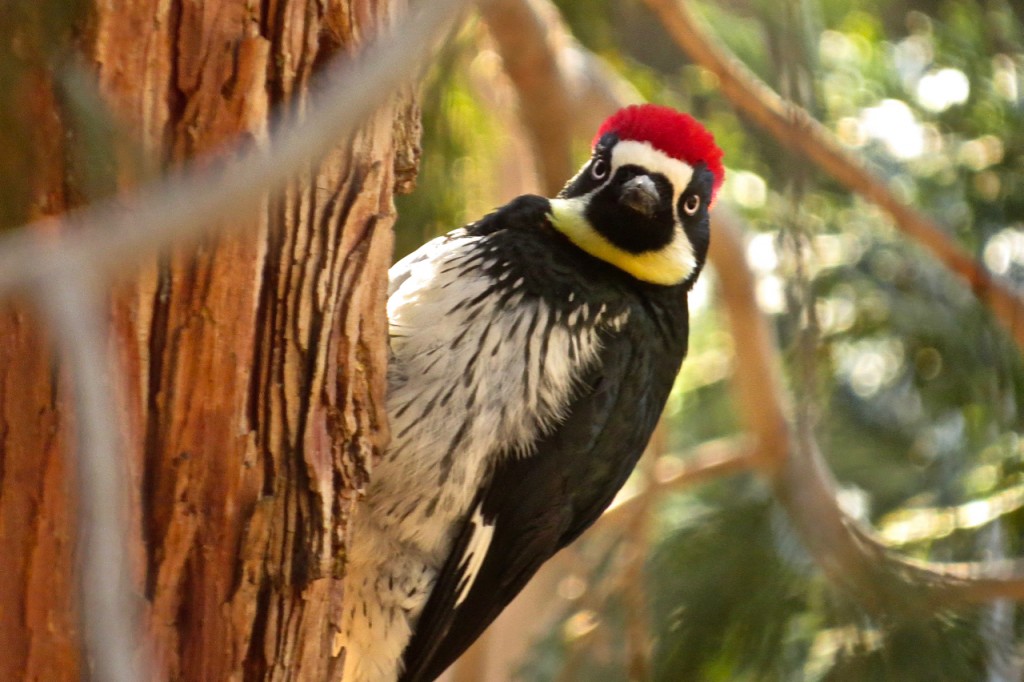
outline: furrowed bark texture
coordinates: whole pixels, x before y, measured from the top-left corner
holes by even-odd
[[[340,679],[338,617],[341,613],[346,521],[355,493],[387,438],[384,405],[386,271],[391,259],[392,191],[412,184],[418,153],[418,114],[410,88],[369,119],[352,141],[340,143],[279,195],[240,209],[241,229],[144,264],[114,287],[110,301],[112,377],[123,398],[117,410],[131,470],[134,577],[160,680]],[[405,8],[400,0],[96,0],[76,47],[94,71],[103,99],[131,141],[169,169],[188,157],[223,155],[236,140],[259,146],[266,138],[269,111],[290,119],[301,116],[319,65],[337,54],[354,51]],[[73,527],[62,445],[73,425],[58,368],[55,373],[45,335],[17,302],[0,309],[0,537],[0,679],[78,680],[86,665],[79,659],[73,571]],[[38,193],[55,212],[66,205],[52,200],[69,184],[59,153],[40,172]],[[59,141],[64,110],[46,102]],[[124,163],[117,178],[123,189],[139,179]],[[53,86],[43,74],[41,93]]]

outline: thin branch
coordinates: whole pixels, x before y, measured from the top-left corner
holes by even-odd
[[[720,91],[750,120],[767,131],[787,148],[804,156],[849,189],[876,204],[889,214],[897,227],[924,247],[949,269],[967,282],[979,299],[989,306],[1020,347],[1024,349],[1024,302],[1010,286],[990,273],[952,240],[937,222],[901,201],[888,186],[841,146],[830,131],[810,116],[805,110],[782,98],[746,68],[738,59],[712,38],[691,12],[687,3],[676,0],[643,0],[657,15],[681,49],[697,63],[718,77]]]
[[[566,33],[558,30],[557,10],[543,0],[493,0],[480,7],[480,12],[494,38],[503,61],[505,71],[512,81],[519,95],[519,113],[532,139],[536,159],[545,190],[552,197],[573,172],[570,150],[572,110],[567,83],[558,64],[559,43]]]
[[[147,678],[146,650],[141,644],[138,607],[132,598],[127,540],[132,535],[126,519],[128,504],[125,492],[128,478],[114,417],[117,412],[108,373],[112,361],[105,347],[107,335],[102,290],[93,272],[69,263],[60,276],[49,279],[37,294],[50,323],[60,359],[67,368],[73,387],[76,423],[76,445],[68,445],[68,469],[74,473],[77,508],[76,521],[76,552],[80,574],[79,591],[86,660],[92,662],[91,678],[113,682],[134,682]]]
[[[436,0],[417,4],[418,8],[387,38],[381,38],[352,61],[339,59],[324,71],[323,87],[301,123],[276,127],[267,149],[251,148],[237,154],[234,160],[211,167],[209,160],[193,162],[172,179],[164,180],[129,197],[115,199],[56,218],[42,219],[0,238],[0,294],[49,280],[67,266],[108,272],[137,261],[144,255],[195,239],[216,228],[217,223],[237,215],[240,208],[253,205],[267,192],[275,189],[354,132],[360,123],[426,61],[429,49],[470,0]]]
[[[704,442],[678,458],[684,463],[680,468],[665,478],[654,477],[634,495],[617,500],[596,523],[600,526],[611,526],[622,523],[633,515],[636,507],[652,503],[664,495],[719,478],[751,470],[755,465],[751,444],[746,439],[733,437]]]
[[[755,441],[752,456],[759,468],[771,476],[783,466],[789,451],[789,416],[777,341],[757,304],[755,276],[746,260],[745,245],[736,215],[724,206],[716,207],[709,258],[717,276],[719,301],[726,312],[726,322],[734,342],[734,366],[731,383],[742,422]]]
[[[632,85],[620,78],[598,57],[578,43],[563,23],[556,7],[547,0],[492,0],[479,8],[501,56],[504,67],[518,94],[520,116],[530,137],[543,187],[548,196],[554,196],[572,174],[571,141],[575,135],[592,135],[606,116],[626,104],[642,101],[642,97]]]

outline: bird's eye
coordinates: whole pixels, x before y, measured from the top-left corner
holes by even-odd
[[[591,169],[591,175],[596,180],[602,180],[608,175],[608,164],[604,159],[599,157],[592,162]]]
[[[686,214],[691,216],[696,213],[700,206],[700,197],[696,195],[690,195],[685,201],[683,205],[683,209]]]

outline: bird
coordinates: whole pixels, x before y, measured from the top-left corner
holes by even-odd
[[[387,406],[391,437],[350,520],[341,626],[345,682],[423,682],[435,679],[483,632],[546,560],[578,537],[607,508],[631,472],[651,436],[688,348],[688,295],[704,266],[710,241],[709,210],[724,179],[723,154],[710,132],[690,115],[662,105],[643,104],[624,107],[605,120],[594,137],[591,156],[554,198],[521,195],[475,222],[426,243],[390,268],[388,291],[389,356]]]

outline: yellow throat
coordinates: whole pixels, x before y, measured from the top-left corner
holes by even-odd
[[[692,247],[683,230],[677,225],[672,241],[662,249],[637,254],[624,250],[612,243],[595,229],[583,214],[586,204],[583,197],[567,199],[558,198],[550,200],[551,208],[550,219],[553,226],[577,246],[591,255],[613,265],[642,281],[667,286],[678,284],[687,278],[694,270],[696,262]]]

